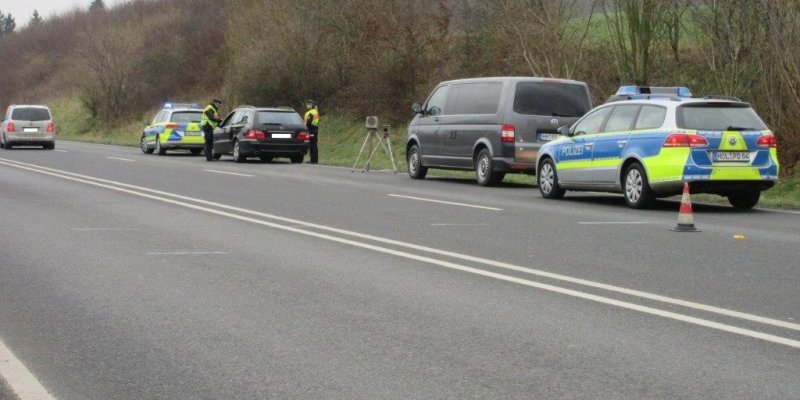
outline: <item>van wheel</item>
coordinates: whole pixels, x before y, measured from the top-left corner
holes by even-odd
[[[553,160],[549,158],[546,158],[539,167],[537,173],[538,186],[542,197],[549,199],[558,199],[563,197],[566,191],[561,187],[558,178],[556,169]]]
[[[166,153],[166,149],[161,146],[160,140],[160,136],[156,136],[156,138],[155,153],[161,156],[165,155]]]
[[[476,179],[479,185],[484,186],[495,186],[503,180],[505,173],[501,172],[492,171],[492,159],[488,149],[484,148],[478,154],[475,160],[475,165]]]
[[[757,204],[760,199],[760,191],[747,191],[745,192],[739,192],[728,195],[728,201],[735,209],[740,210],[748,210],[753,208]]]
[[[415,144],[409,148],[407,156],[408,174],[413,179],[424,179],[429,169],[421,164],[421,159],[419,153],[419,147]]]
[[[641,209],[651,206],[655,199],[655,195],[650,188],[648,180],[643,168],[639,163],[632,163],[627,169],[623,181],[623,192],[626,203],[632,208]]]

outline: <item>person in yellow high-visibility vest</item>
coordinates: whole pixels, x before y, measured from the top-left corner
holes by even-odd
[[[310,164],[318,164],[318,152],[317,143],[319,131],[319,124],[320,116],[315,103],[313,100],[308,100],[306,105],[307,111],[304,117],[310,136]]]
[[[221,121],[219,114],[219,106],[223,103],[217,99],[213,99],[205,108],[201,117],[201,128],[204,133],[204,138],[205,142],[204,147],[205,156],[207,161],[213,161],[213,156],[214,139],[213,134],[214,128],[216,128]]]

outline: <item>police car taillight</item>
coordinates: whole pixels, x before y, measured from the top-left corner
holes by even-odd
[[[179,128],[180,125],[176,123],[167,123],[165,126],[166,128],[171,129],[175,129]]]
[[[772,134],[766,134],[768,135],[763,135],[758,138],[757,142],[757,146],[762,147],[776,148],[777,146],[777,138]]]
[[[244,137],[250,139],[262,139],[266,138],[266,136],[264,132],[260,130],[254,129],[250,129],[245,133]]]
[[[515,128],[513,125],[509,124],[503,124],[501,130],[501,141],[504,142],[509,143],[513,143],[515,140]]]
[[[309,132],[305,131],[301,131],[297,136],[297,140],[299,141],[308,142],[310,141],[310,136]]]
[[[708,142],[703,136],[694,134],[678,133],[673,133],[668,136],[664,142],[663,147],[703,147],[708,146]]]

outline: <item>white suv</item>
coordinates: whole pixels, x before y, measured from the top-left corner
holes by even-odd
[[[0,127],[0,148],[10,149],[14,146],[41,146],[45,149],[54,149],[56,130],[52,115],[48,107],[43,105],[12,105],[8,107]]]

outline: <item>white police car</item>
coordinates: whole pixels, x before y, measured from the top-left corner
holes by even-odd
[[[168,149],[188,149],[194,155],[200,154],[203,150],[205,141],[200,125],[202,110],[197,104],[181,103],[166,103],[163,108],[154,117],[150,125],[143,130],[140,141],[140,147],[143,152],[149,154],[155,153],[159,155],[164,155]]]

